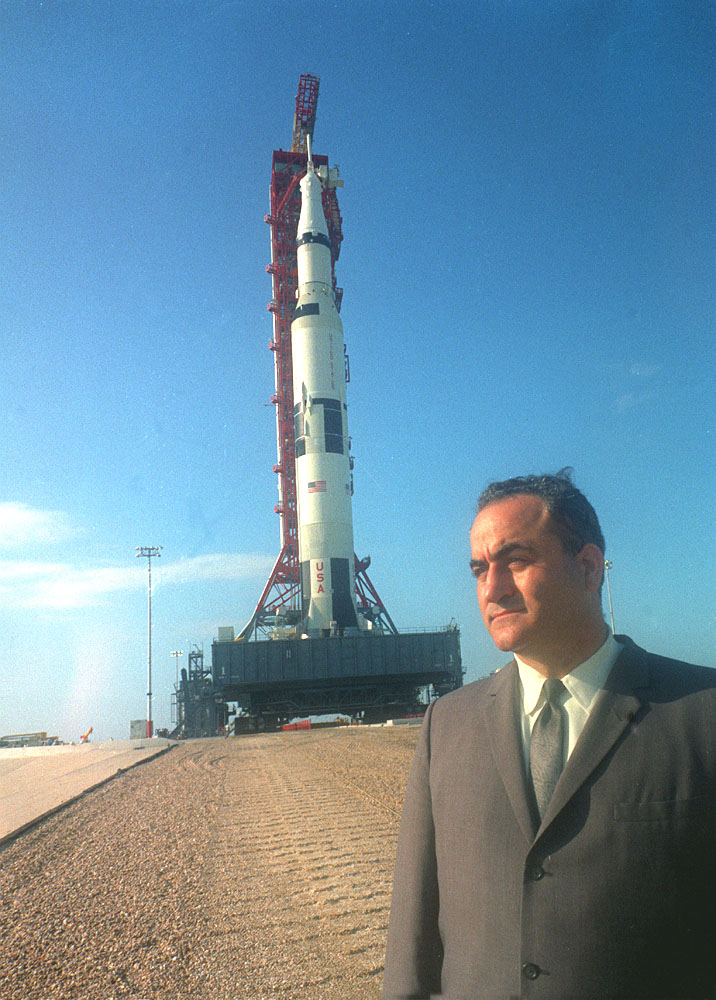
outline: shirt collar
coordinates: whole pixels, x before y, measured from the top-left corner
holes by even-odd
[[[620,645],[609,630],[606,640],[594,654],[561,679],[570,694],[588,713],[596,696],[603,687],[621,649]],[[515,655],[521,681],[523,709],[527,716],[532,715],[541,705],[542,686],[546,677]]]

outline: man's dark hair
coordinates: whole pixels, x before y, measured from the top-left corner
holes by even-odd
[[[554,474],[534,475],[513,478],[500,482],[493,482],[483,491],[478,500],[478,513],[490,504],[518,495],[534,495],[543,501],[552,519],[555,531],[567,552],[575,556],[588,543],[595,544],[604,554],[605,542],[596,513],[587,499],[573,483],[571,477],[573,471],[571,467],[565,467]]]

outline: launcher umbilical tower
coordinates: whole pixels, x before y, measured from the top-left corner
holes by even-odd
[[[271,399],[276,408],[277,462],[274,467],[278,482],[278,501],[274,509],[280,520],[280,551],[251,619],[242,630],[238,638],[243,640],[276,634],[277,625],[289,629],[299,624],[304,617],[299,556],[293,373],[291,324],[294,317],[298,279],[296,239],[301,206],[300,180],[307,172],[308,146],[312,145],[320,80],[317,76],[301,75],[296,101],[291,149],[273,151],[270,192],[270,212],[264,217],[271,230],[271,262],[265,270],[272,276],[273,296],[267,308],[273,313],[273,336],[269,346],[274,355],[275,389]],[[397,631],[384,605],[367,574],[370,558],[359,559],[353,554],[353,567],[357,610],[364,621],[377,630],[393,633]],[[330,249],[330,278],[336,306],[340,312],[342,289],[337,286],[335,271],[343,236],[336,189],[342,182],[323,184],[322,200]],[[331,174],[326,156],[312,153],[313,166],[327,177]],[[346,353],[341,361],[345,368],[346,383],[350,380],[348,358]]]

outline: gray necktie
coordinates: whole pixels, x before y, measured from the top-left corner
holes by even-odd
[[[561,680],[551,677],[544,682],[543,688],[547,700],[542,709],[532,729],[530,748],[530,770],[540,816],[543,817],[563,768],[564,716],[564,710],[559,703],[560,695],[565,688]]]

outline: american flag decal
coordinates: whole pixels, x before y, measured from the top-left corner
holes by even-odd
[[[309,481],[308,486],[308,493],[317,493],[321,492],[325,493],[327,488],[326,485],[326,481]]]

